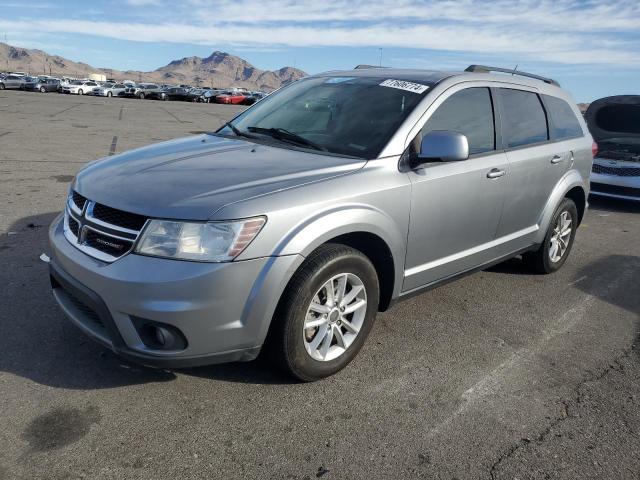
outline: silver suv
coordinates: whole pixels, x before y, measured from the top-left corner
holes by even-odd
[[[68,317],[87,334],[126,358],[148,365],[179,367],[255,359],[262,349],[294,376],[307,382],[331,375],[346,366],[361,349],[377,315],[396,302],[455,278],[521,254],[526,265],[547,274],[560,268],[569,255],[577,228],[586,210],[593,142],[573,100],[555,81],[527,74],[502,75],[487,67],[474,66],[460,73],[412,70],[366,69],[318,74],[296,82],[263,99],[214,133],[160,143],[90,163],[74,178],[64,211],[49,228],[52,251],[50,270],[54,296]]]

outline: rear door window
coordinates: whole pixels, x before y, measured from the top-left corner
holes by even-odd
[[[584,135],[581,126],[574,112],[567,102],[559,98],[547,95],[543,95],[544,100],[550,117],[550,129],[551,137],[556,140],[568,138],[574,138]]]
[[[489,88],[475,87],[456,92],[444,101],[426,123],[421,131],[422,135],[435,130],[445,130],[459,133],[465,135],[468,140],[470,154],[476,154],[488,152],[495,149],[495,132],[492,100]]]
[[[521,90],[509,89],[500,89],[502,101],[503,118],[502,125],[504,140],[507,148],[515,148],[547,141],[549,138],[547,120],[545,112],[539,97],[536,93]]]

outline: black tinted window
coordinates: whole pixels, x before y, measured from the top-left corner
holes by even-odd
[[[535,93],[518,90],[508,89],[501,89],[502,94],[504,117],[502,124],[506,146],[512,148],[542,142],[548,140],[547,122],[545,113],[539,98]]]
[[[544,98],[550,119],[550,129],[552,133],[552,137],[556,139],[571,138],[583,135],[582,129],[576,116],[567,102],[559,98],[545,95]]]
[[[469,154],[475,154],[495,150],[495,135],[494,120],[491,96],[488,88],[469,88],[456,93],[444,101],[423,127],[422,134],[436,130],[446,130],[461,133],[467,137],[469,145]]]

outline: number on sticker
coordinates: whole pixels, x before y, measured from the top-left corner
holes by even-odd
[[[421,94],[426,91],[429,87],[425,85],[420,84],[406,81],[392,79],[388,79],[379,84],[381,86],[394,88],[411,92],[418,94]]]

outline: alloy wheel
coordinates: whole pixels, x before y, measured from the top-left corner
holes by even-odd
[[[571,238],[572,230],[572,218],[570,213],[565,210],[559,215],[552,235],[550,239],[549,256],[551,262],[556,263],[562,258],[568,247]]]
[[[343,355],[359,334],[364,322],[367,309],[367,297],[365,285],[359,277],[351,273],[342,273],[332,277],[316,292],[306,312],[303,329],[303,335],[306,352],[314,359],[320,361],[328,361],[333,360]]]

